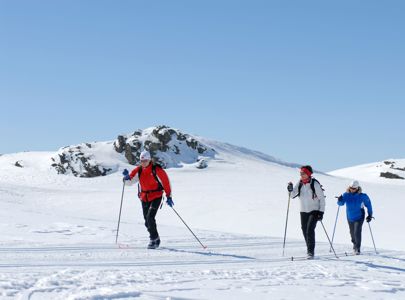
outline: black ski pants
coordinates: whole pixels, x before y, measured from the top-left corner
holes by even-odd
[[[142,206],[144,219],[145,221],[145,225],[149,233],[151,241],[152,240],[158,238],[159,236],[157,229],[156,221],[155,219],[156,215],[161,203],[162,199],[162,197],[161,197],[149,202],[146,202],[142,201]]]
[[[365,214],[363,211],[363,215],[361,219],[353,222],[348,221],[349,226],[350,230],[351,240],[353,244],[353,249],[356,250],[360,251],[362,236],[362,228],[364,221]]]
[[[314,254],[315,246],[315,230],[318,219],[317,214],[318,216],[318,211],[313,211],[308,213],[304,212],[300,212],[301,220],[301,226],[304,237],[306,242],[307,248],[307,252],[311,254]]]

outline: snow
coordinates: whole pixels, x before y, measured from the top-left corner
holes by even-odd
[[[162,249],[146,250],[147,236],[143,223],[136,185],[125,187],[125,191],[118,246],[114,244],[122,187],[120,170],[132,167],[105,154],[108,148],[94,150],[94,156],[116,168],[117,172],[104,177],[90,178],[79,178],[69,175],[58,175],[50,165],[55,152],[27,152],[0,155],[0,229],[2,233],[0,249],[0,299],[305,299],[405,299],[405,241],[402,233],[405,185],[392,181],[362,181],[363,190],[371,197],[376,219],[371,224],[379,255],[375,254],[367,223],[363,228],[363,256],[345,256],[351,249],[349,234],[343,208],[341,209],[334,239],[339,259],[334,258],[321,225],[317,226],[316,259],[312,261],[302,260],[291,261],[291,256],[300,257],[306,253],[299,222],[299,202],[295,199],[291,201],[285,257],[281,256],[288,195],[286,191],[286,182],[299,180],[296,165],[287,163],[248,149],[207,140],[203,142],[216,150],[216,156],[209,161],[208,168],[200,170],[191,165],[167,170],[172,183],[175,208],[207,247],[203,249],[171,209],[164,204],[157,217]],[[322,183],[326,191],[327,203],[324,224],[331,237],[337,209],[335,196],[344,192],[351,179],[316,173],[315,177]],[[16,161],[22,161],[23,169],[14,165]]]
[[[337,170],[329,173],[334,176],[346,177],[364,181],[384,184],[397,185],[405,186],[405,179],[399,179],[385,178],[380,176],[381,173],[390,172],[388,173],[394,174],[400,177],[405,178],[405,159],[388,159],[384,161],[366,164]]]

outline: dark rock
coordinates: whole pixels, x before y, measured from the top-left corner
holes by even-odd
[[[129,144],[126,144],[125,147],[125,158],[127,159],[128,163],[132,165],[136,165],[138,161],[137,157],[139,156],[134,156],[132,148]]]
[[[120,135],[117,138],[117,139],[114,144],[114,146],[115,150],[119,153],[122,153],[124,151],[126,143],[126,138],[124,136]]]
[[[17,167],[23,168],[24,167],[22,163],[22,161],[16,161],[15,164],[16,168]]]
[[[405,179],[405,178],[402,177],[396,174],[388,172],[381,172],[380,174],[380,178],[381,177],[392,179]]]
[[[198,159],[197,166],[196,164],[197,169],[204,169],[208,167],[208,164],[206,160],[202,159],[200,159],[199,161]]]

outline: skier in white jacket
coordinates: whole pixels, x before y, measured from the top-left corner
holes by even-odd
[[[311,166],[307,165],[300,168],[300,180],[294,187],[292,181],[288,185],[288,190],[292,198],[299,197],[301,206],[300,210],[301,224],[302,231],[307,245],[307,254],[309,259],[314,258],[315,242],[315,230],[317,222],[322,220],[325,209],[325,198],[323,190],[320,184],[316,179],[312,178],[313,171]]]

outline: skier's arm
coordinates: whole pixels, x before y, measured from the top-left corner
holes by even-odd
[[[167,197],[171,197],[171,187],[169,179],[166,172],[164,170],[160,168],[156,168],[156,172],[158,177],[160,180],[165,192],[166,196]]]
[[[316,194],[317,197],[320,202],[320,208],[319,210],[323,212],[325,211],[325,197],[324,192],[319,183],[317,182],[315,182],[314,186]]]
[[[346,201],[346,193],[345,193],[339,197],[337,203],[340,207],[341,206],[345,205]]]
[[[129,175],[131,179],[131,180],[136,176],[138,172],[140,167],[139,166],[137,167],[133,170],[131,172]]]
[[[373,211],[370,199],[367,194],[363,194],[363,202],[364,204],[367,208],[368,215],[371,216],[373,215]]]
[[[299,182],[295,184],[293,190],[290,195],[292,198],[298,197],[297,196],[298,194]]]

